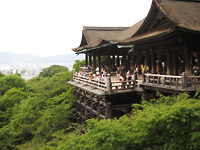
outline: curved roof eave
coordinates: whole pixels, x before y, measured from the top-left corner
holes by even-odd
[[[195,31],[200,31],[200,2],[186,1],[175,1],[177,0],[172,1],[168,0],[153,0],[155,3],[158,9],[170,22],[179,27]]]

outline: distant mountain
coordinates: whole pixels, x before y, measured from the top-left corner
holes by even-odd
[[[78,60],[82,60],[86,57],[83,55],[78,55],[78,56],[75,54],[61,55],[45,57],[41,57],[29,54],[19,54],[7,52],[0,52],[0,64],[9,64],[21,62],[28,63],[74,63],[74,61],[78,59]]]

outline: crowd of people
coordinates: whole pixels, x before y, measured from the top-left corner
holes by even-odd
[[[130,81],[129,84],[131,81],[138,80],[138,74],[142,74],[146,73],[146,72],[148,68],[144,67],[146,66],[141,65],[139,70],[138,67],[139,66],[135,66],[133,71],[130,70],[126,71],[123,66],[120,65],[119,68],[118,66],[116,72],[117,80],[122,81]],[[106,78],[108,73],[106,67],[100,69],[98,66],[96,69],[91,69],[93,68],[88,65],[89,66],[85,67],[85,70],[79,71],[78,75],[89,78],[90,80],[93,79],[100,81],[106,81]],[[88,71],[85,71],[86,70]]]
[[[106,81],[106,79],[107,73],[105,69],[103,67],[100,71],[99,68],[100,67],[97,67],[95,72],[93,72],[91,68],[90,67],[90,66],[87,67],[88,73],[86,71],[82,71],[80,70],[78,74],[79,75],[84,77],[88,77],[90,80],[93,79],[100,81]]]

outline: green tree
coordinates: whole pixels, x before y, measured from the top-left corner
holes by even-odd
[[[82,135],[78,134],[72,138],[72,142],[71,142],[73,149],[78,150],[82,149],[89,150],[96,149],[101,150],[105,149],[114,150],[133,149],[138,150],[144,149],[149,150],[153,150],[157,149],[162,150],[174,149],[172,150],[193,149],[199,149],[200,145],[200,125],[199,121],[200,117],[200,99],[191,98],[186,94],[181,94],[176,97],[169,97],[162,96],[158,99],[153,99],[150,101],[143,101],[142,104],[134,104],[133,106],[134,108],[131,117],[124,116],[119,119],[109,120],[100,120],[100,121],[92,119],[87,121],[87,128],[86,133]]]
[[[82,68],[85,64],[85,60],[79,61],[81,60],[75,60],[75,62],[73,66],[73,69],[77,71],[77,73],[80,69],[81,66]]]
[[[65,72],[69,71],[67,67],[62,66],[58,65],[53,65],[47,68],[44,68],[40,74],[39,73],[39,77],[51,77],[55,75],[57,73],[61,72]]]
[[[9,90],[0,98],[0,128],[8,124],[13,113],[13,107],[18,104],[19,104],[21,100],[26,99],[26,94],[20,89],[13,88]]]
[[[23,88],[25,90],[31,90],[31,89],[27,84],[25,80],[20,77],[21,76],[14,74],[16,75],[10,75],[1,77],[0,80],[0,94],[2,95],[10,89],[15,87],[16,88]]]

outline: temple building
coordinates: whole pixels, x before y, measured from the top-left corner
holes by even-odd
[[[92,66],[90,72],[95,73],[97,68],[100,70],[105,69],[107,73],[107,79],[104,81],[98,81],[74,74],[74,80],[69,83],[76,87],[77,107],[79,117],[83,120],[91,118],[112,118],[128,112],[132,103],[137,103],[142,99],[147,99],[155,97],[157,92],[158,92],[168,95],[176,95],[181,92],[194,93],[200,86],[200,18],[200,0],[152,0],[152,4],[148,15],[142,20],[130,27],[97,27],[83,26],[81,45],[73,50],[76,54],[85,53],[86,66]],[[131,80],[122,81],[118,81],[116,77],[116,72],[119,67],[126,72],[131,72],[135,78]]]

